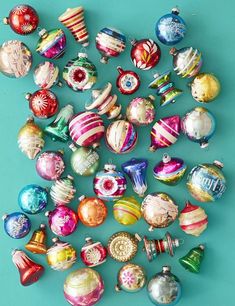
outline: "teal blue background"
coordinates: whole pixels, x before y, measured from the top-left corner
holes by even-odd
[[[204,60],[202,71],[214,73],[221,80],[222,90],[219,98],[207,106],[217,119],[217,130],[208,148],[203,150],[196,144],[191,142],[182,135],[175,145],[166,150],[171,155],[184,158],[189,167],[202,162],[212,162],[217,159],[225,163],[224,172],[228,182],[226,194],[216,203],[200,204],[206,209],[209,219],[209,228],[198,238],[186,235],[180,229],[177,221],[168,228],[171,234],[184,240],[184,245],[177,249],[175,257],[171,258],[166,254],[149,264],[140,246],[138,254],[133,262],[141,264],[145,267],[148,277],[161,270],[161,266],[167,264],[172,265],[172,272],[178,276],[182,282],[183,290],[180,306],[192,306],[205,305],[209,306],[234,305],[234,274],[235,244],[234,225],[235,214],[233,190],[235,164],[234,163],[234,57],[235,37],[233,31],[235,27],[234,14],[235,4],[230,0],[224,1],[214,0],[180,1],[150,0],[144,1],[110,0],[26,1],[37,10],[41,18],[40,26],[49,29],[60,27],[66,31],[68,40],[67,51],[63,58],[55,61],[62,70],[67,61],[76,56],[81,47],[57,20],[58,16],[68,7],[83,5],[86,12],[86,21],[90,37],[90,46],[86,49],[90,59],[96,64],[99,74],[97,88],[109,80],[114,85],[113,92],[117,93],[124,110],[127,104],[133,97],[154,94],[147,86],[156,71],[162,72],[172,68],[172,57],[168,54],[169,48],[160,44],[162,51],[162,58],[157,68],[144,72],[135,70],[130,60],[130,42],[123,54],[106,65],[99,63],[100,56],[95,47],[95,35],[102,27],[110,25],[123,31],[129,39],[134,37],[138,39],[148,37],[156,39],[154,29],[156,20],[177,4],[181,10],[181,14],[188,26],[187,36],[177,47],[194,46],[202,51]],[[17,144],[17,133],[30,113],[24,93],[38,90],[32,79],[32,70],[29,75],[22,79],[10,79],[0,74],[1,157],[0,161],[1,177],[0,215],[19,210],[17,199],[19,190],[27,184],[34,183],[50,187],[50,182],[43,181],[35,172],[35,161],[28,160],[19,150]],[[0,233],[0,248],[1,252],[0,273],[1,291],[0,300],[2,306],[22,305],[27,306],[61,306],[67,304],[63,295],[63,282],[67,275],[72,271],[83,266],[80,259],[68,272],[55,272],[48,267],[44,256],[29,254],[33,259],[45,265],[46,271],[42,279],[31,287],[25,288],[20,285],[18,272],[11,261],[11,250],[15,248],[24,248],[32,233],[20,240],[13,240],[5,234],[2,226]],[[156,182],[152,175],[152,168],[161,158],[164,151],[148,152],[151,126],[138,128],[139,142],[134,151],[126,155],[115,155],[109,152],[102,141],[100,151],[100,170],[110,158],[120,168],[121,163],[133,157],[145,157],[149,159],[148,180],[148,192],[161,191],[169,193],[182,209],[187,199],[199,205],[189,194],[185,185],[185,178],[177,187],[168,187]],[[112,203],[108,203],[109,216],[104,225],[98,228],[92,229],[80,225],[74,234],[63,239],[72,243],[79,252],[87,235],[106,243],[109,236],[120,229],[159,238],[165,234],[165,230],[156,230],[150,234],[147,230],[147,224],[142,220],[132,227],[123,227],[112,218]],[[128,305],[143,306],[152,305],[147,296],[145,288],[137,294],[115,293],[116,275],[121,265],[109,258],[105,264],[96,268],[105,280],[105,293],[99,305],[108,306]],[[173,104],[159,109],[159,98],[156,99],[157,118],[175,114],[183,115],[186,111],[198,105],[192,98],[186,85],[189,80],[182,80],[172,73],[172,78],[178,87],[184,90],[184,94]],[[141,84],[140,90],[131,97],[120,95],[114,84],[117,76],[116,65],[120,65],[125,69],[131,68],[140,74]],[[205,258],[199,275],[190,274],[179,265],[178,259],[199,243],[204,243],[206,247]],[[51,89],[58,95],[61,106],[72,103],[76,112],[84,110],[85,102],[90,98],[90,92],[76,93],[65,86]],[[19,39],[26,43],[33,52],[33,67],[44,59],[34,52],[38,37],[36,32],[26,37],[16,35],[9,27],[0,24],[0,43],[12,39]],[[77,197],[85,193],[88,197],[93,195],[92,178],[76,177]],[[66,173],[72,173],[69,165],[70,151],[65,144],[51,142],[47,137],[45,149],[65,149]],[[1,18],[7,15],[17,1],[1,1]],[[46,223],[46,218],[42,213],[31,217],[33,231],[42,221]],[[41,126],[45,126],[51,120],[37,121]],[[133,194],[129,181],[127,195]],[[76,210],[78,201],[76,199],[71,206]],[[51,201],[47,209],[54,209]]]

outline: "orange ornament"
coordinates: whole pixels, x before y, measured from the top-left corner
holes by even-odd
[[[80,202],[78,208],[78,214],[79,218],[84,225],[91,227],[95,227],[101,225],[105,220],[107,216],[108,211],[106,206],[104,202],[100,199],[95,197],[90,197],[86,198],[84,195],[79,198]]]

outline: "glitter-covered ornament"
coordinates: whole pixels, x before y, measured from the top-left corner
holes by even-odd
[[[116,166],[112,164],[105,164],[104,169],[105,170],[100,171],[95,175],[93,183],[94,189],[94,191],[99,198],[106,201],[114,201],[120,198],[124,195],[125,192],[127,187],[126,184],[127,184],[126,179],[123,173],[119,171],[116,170]]]
[[[40,224],[39,228],[33,232],[33,233],[29,241],[25,246],[26,249],[31,252],[37,254],[46,254],[47,250],[46,243],[46,225],[44,224]]]
[[[107,251],[105,247],[100,243],[102,242],[95,242],[89,237],[85,238],[86,244],[82,247],[80,255],[81,259],[86,266],[91,267],[97,266],[104,263],[106,261],[107,255]]]
[[[138,201],[132,196],[133,197],[122,197],[121,199],[114,203],[113,208],[113,213],[115,220],[121,224],[126,225],[131,225],[137,222],[141,217],[141,207]]]
[[[73,199],[75,195],[76,191],[73,180],[74,180],[72,176],[71,175],[67,175],[67,177],[64,177],[59,179],[54,182],[50,190],[50,195],[52,200],[56,206],[63,205],[68,205]]]
[[[32,160],[36,157],[38,153],[40,153],[44,146],[45,142],[43,138],[43,132],[39,126],[34,122],[34,118],[33,117],[29,117],[26,122],[24,126],[19,130],[18,137],[18,145],[20,149],[28,158]]]
[[[122,94],[126,95],[130,95],[137,91],[140,85],[140,79],[138,75],[138,74],[133,71],[129,70],[123,70],[119,65],[117,68],[119,74],[116,81],[116,85],[118,89]]]
[[[29,232],[31,228],[31,224],[30,220],[24,213],[18,212],[13,212],[15,213],[7,214],[3,215],[2,218],[4,222],[4,229],[7,235],[9,235],[11,238],[18,239],[25,237]]]
[[[204,257],[204,252],[205,246],[201,244],[200,245],[192,249],[184,256],[179,259],[179,263],[187,270],[193,273],[199,273],[200,271],[200,267]]]
[[[51,62],[46,61],[37,65],[34,71],[34,81],[37,86],[42,89],[49,89],[53,86],[56,85],[61,87],[62,85],[61,81],[59,81],[59,67],[54,64]]]

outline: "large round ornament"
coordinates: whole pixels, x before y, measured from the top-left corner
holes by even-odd
[[[156,228],[163,228],[167,227],[172,224],[177,217],[178,213],[178,207],[171,197],[167,194],[162,192],[156,192],[154,193],[148,194],[144,199],[141,207],[142,215],[146,222],[150,225],[149,230],[149,231],[153,231],[155,227]]]
[[[137,222],[141,217],[141,207],[138,201],[132,196],[133,197],[124,197],[117,201],[113,206],[113,213],[115,220],[121,224],[126,225],[131,225]]]
[[[174,45],[180,42],[184,37],[186,33],[186,25],[184,21],[179,15],[179,9],[177,8],[173,8],[171,13],[163,16],[157,21],[155,29],[156,35],[157,37],[163,44],[168,45]]]
[[[13,78],[18,78],[26,76],[29,72],[31,68],[32,64],[32,54],[28,47],[22,42],[17,40],[11,40],[4,42],[0,47],[0,72],[4,74],[5,76]]]
[[[133,71],[129,70],[123,70],[119,65],[117,68],[119,74],[116,81],[116,85],[118,89],[122,94],[126,95],[130,95],[137,91],[140,85],[140,79],[138,75],[138,74]]]
[[[37,29],[39,22],[39,18],[37,13],[35,9],[29,5],[23,4],[22,5],[18,5],[12,8],[12,9],[9,14],[9,16],[4,18],[3,21],[4,24],[9,25],[14,32],[20,35],[27,35],[32,33]]]
[[[209,202],[214,201],[218,199],[222,196],[226,189],[226,180],[222,171],[223,165],[220,161],[214,161],[213,165],[209,163],[200,164],[194,167],[190,172],[187,178],[187,186],[189,191],[193,197],[197,200],[201,202]]]
[[[55,235],[62,236],[67,236],[71,234],[76,230],[78,221],[78,217],[76,213],[70,208],[64,205],[61,205],[57,207],[52,211],[47,211],[45,214],[48,218],[49,225],[51,230]]]
[[[136,264],[130,263],[128,263],[121,267],[121,268],[118,273],[117,279],[118,283],[115,287],[116,291],[118,291],[123,290],[123,291],[132,293],[140,291],[145,285],[146,283],[146,275],[144,270],[142,266]]]
[[[138,68],[142,70],[148,70],[154,67],[158,64],[159,61],[161,56],[161,52],[160,48],[156,42],[155,42],[151,39],[142,39],[137,41],[135,39],[131,41],[132,46],[131,53],[131,58],[134,65]]]
[[[63,152],[61,151],[44,151],[46,152],[41,153],[38,158],[36,162],[36,170],[39,176],[41,176],[43,179],[51,181],[52,180],[56,180],[60,178],[65,169],[65,165],[63,159]]]
[[[57,98],[55,94],[51,91],[46,89],[41,89],[37,91],[35,91],[32,95],[31,93],[27,93],[25,97],[29,102],[29,107],[32,111],[33,115],[41,119],[46,119],[51,117],[55,115],[58,110],[59,103]]]
[[[179,116],[178,115],[174,115],[172,116],[163,118],[157,121],[152,128],[151,133],[151,145],[149,148],[150,151],[155,151],[160,148],[164,148],[168,147],[172,145],[177,141],[180,134],[181,128],[181,120]]]
[[[220,91],[220,83],[218,79],[212,74],[208,73],[199,73],[188,86],[191,88],[191,93],[193,97],[196,101],[204,103],[208,103],[212,101],[219,95]]]
[[[196,107],[190,111],[182,118],[181,123],[181,127],[183,132],[188,138],[189,139],[194,142],[199,143],[201,148],[205,148],[209,145],[208,141],[214,134],[216,127],[216,123],[215,118],[211,112],[205,108],[203,107]]]
[[[75,115],[71,120],[69,124],[69,128],[70,136],[75,143],[80,146],[84,146],[86,147],[91,146],[94,148],[99,146],[100,144],[99,143],[100,139],[104,136],[104,130],[105,132],[104,124],[102,119],[99,115],[89,111],[85,111],[87,112],[81,112]]]
[[[181,284],[179,280],[175,275],[171,273],[171,270],[169,266],[163,266],[162,271],[154,275],[150,280],[147,286],[147,292],[149,297],[153,304],[160,306],[165,305],[172,306],[176,305],[179,301],[181,297]]]
[[[96,39],[96,47],[99,52],[100,52],[101,56],[100,62],[104,64],[108,63],[109,58],[119,56],[121,52],[123,52],[126,46],[126,38],[123,33],[116,29],[109,27],[105,27],[97,34]]]
[[[53,86],[55,85],[62,86],[62,84],[59,80],[59,67],[57,66],[51,62],[47,61],[46,61],[37,65],[34,71],[34,81],[37,86],[42,89],[49,89]]]
[[[161,182],[165,184],[173,186],[174,185],[178,184],[183,177],[186,171],[187,167],[185,163],[182,159],[174,157],[170,157],[166,152],[163,156],[162,161],[156,164],[156,165],[153,170],[153,174],[156,179]]]
[[[18,239],[25,237],[29,232],[31,228],[31,224],[30,220],[24,213],[18,212],[13,212],[15,213],[7,214],[3,215],[2,218],[4,222],[4,229],[7,235],[9,235],[11,238]]]
[[[56,206],[63,205],[68,205],[74,198],[76,191],[76,190],[74,186],[74,180],[72,176],[71,175],[67,175],[67,177],[64,177],[59,179],[55,181],[51,187],[50,191],[50,195],[52,200]]]
[[[122,197],[123,196],[125,192],[127,187],[126,184],[127,184],[126,179],[123,173],[119,171],[116,170],[116,166],[112,164],[105,164],[104,169],[104,170],[98,172],[95,176],[93,182],[94,191],[99,198],[105,201],[114,201]]]
[[[208,223],[208,219],[207,214],[206,214],[204,209],[199,206],[191,204],[189,201],[187,201],[184,208],[180,213],[179,220],[179,224],[182,230],[186,233],[195,236],[200,236],[200,235],[207,227]]]
[[[194,47],[185,47],[183,48],[178,50],[175,48],[171,48],[170,53],[173,57],[173,66],[174,70],[177,74],[178,75],[183,78],[190,78],[198,74],[201,68],[203,62],[201,52],[197,49],[192,48]]]
[[[86,244],[82,247],[80,255],[81,259],[86,266],[91,267],[97,266],[105,262],[107,257],[107,249],[98,241],[99,242],[95,242],[89,237],[85,238]]]
[[[79,198],[80,202],[78,206],[78,216],[80,221],[86,226],[91,227],[95,227],[99,226],[104,222],[107,217],[108,211],[106,206],[104,202],[100,199],[93,197],[88,197],[82,196]]]
[[[48,31],[46,29],[42,29],[39,33],[40,39],[39,39],[36,47],[36,51],[42,56],[49,59],[57,59],[63,56],[65,52],[66,44],[66,37],[64,32],[60,29],[55,29]]]
[[[97,79],[97,71],[95,66],[88,58],[87,54],[85,53],[78,53],[78,54],[77,58],[72,59],[68,62],[64,68],[63,73],[63,77],[69,87],[75,91],[84,91],[89,89],[96,83]]]
[[[134,148],[137,143],[138,136],[137,132],[134,127],[133,124],[125,120],[118,120],[113,122],[107,127],[106,134],[105,133],[106,144],[109,149],[114,153],[120,154],[127,153],[131,152]]]
[[[34,118],[33,117],[29,117],[26,122],[24,126],[19,130],[18,137],[18,145],[20,149],[28,158],[32,160],[36,157],[38,153],[40,153],[44,146],[45,142],[43,138],[43,132],[39,126],[34,122]]]
[[[35,214],[39,213],[45,209],[48,203],[48,194],[47,189],[35,184],[30,184],[21,189],[18,196],[18,203],[21,209],[26,213],[31,214]]]
[[[147,125],[152,123],[155,117],[155,109],[153,103],[155,99],[152,95],[147,96],[149,97],[137,97],[132,100],[128,105],[126,110],[126,114],[128,121],[138,126],[142,126]]]
[[[98,272],[90,268],[83,268],[76,270],[69,274],[66,279],[64,285],[64,295],[66,299],[71,305],[78,306],[91,306],[97,303],[101,298],[103,294],[104,290],[104,283],[102,278]]]
[[[64,271],[68,269],[76,262],[77,256],[76,251],[73,246],[69,243],[60,240],[57,237],[52,239],[53,243],[54,243],[47,251],[47,261],[49,266],[54,270],[60,271]]]

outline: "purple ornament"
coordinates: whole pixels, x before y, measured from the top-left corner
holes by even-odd
[[[48,220],[50,228],[55,235],[62,236],[67,236],[71,234],[76,230],[78,221],[78,217],[76,213],[71,209],[68,207],[64,205],[60,205],[52,211],[49,211],[44,214],[48,217]]]
[[[7,235],[9,235],[11,238],[18,239],[25,237],[29,232],[31,228],[31,224],[30,220],[24,213],[18,212],[14,212],[14,213],[2,215],[4,216],[2,218],[4,222],[4,229]]]

